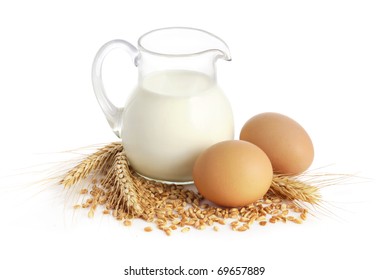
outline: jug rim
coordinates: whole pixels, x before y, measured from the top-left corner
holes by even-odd
[[[205,53],[211,52],[215,52],[222,53],[222,57],[226,60],[231,60],[229,49],[227,45],[224,40],[214,34],[202,29],[192,27],[176,26],[170,27],[165,27],[152,30],[147,32],[141,36],[138,40],[138,45],[139,51],[144,52],[155,55],[170,57],[186,57],[198,55]],[[158,51],[150,49],[149,47],[145,47],[143,41],[148,37],[156,33],[160,33],[162,31],[172,31],[170,30],[193,31],[199,34],[205,35],[213,38],[219,41],[226,49],[226,51],[216,48],[205,48],[204,50],[198,51],[177,52],[177,53]]]

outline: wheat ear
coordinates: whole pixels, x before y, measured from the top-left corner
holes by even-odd
[[[60,182],[64,187],[69,187],[74,185],[80,181],[84,179],[93,172],[108,170],[113,163],[115,155],[123,150],[123,145],[119,142],[114,142],[103,147],[99,149],[94,153],[90,155],[85,158],[78,164],[73,168],[68,171]]]
[[[280,198],[287,199],[293,201],[297,201],[306,202],[312,204],[319,204],[321,201],[321,196],[319,192],[319,188],[315,186],[310,185],[301,181],[288,176],[275,174],[273,178],[271,186],[267,194],[273,195]]]
[[[133,179],[134,175],[131,173],[134,172],[130,169],[128,161],[124,152],[117,152],[114,157],[114,161],[107,174],[101,182],[102,187],[109,192],[110,199],[109,204],[112,205],[112,208],[121,208],[122,204],[126,210],[126,212],[135,215],[139,215],[143,213],[144,209],[142,202],[141,196],[142,192],[141,188],[135,183]]]

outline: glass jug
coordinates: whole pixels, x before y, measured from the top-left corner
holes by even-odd
[[[142,176],[161,181],[181,183],[192,181],[192,169],[195,161],[199,154],[207,148],[219,141],[234,139],[234,127],[232,111],[230,104],[220,88],[217,84],[215,63],[218,59],[231,60],[229,50],[224,41],[212,34],[199,29],[180,27],[173,27],[154,30],[142,35],[138,41],[138,48],[123,40],[114,40],[103,45],[96,55],[92,69],[92,79],[94,91],[98,101],[109,123],[116,135],[122,139],[124,150],[131,166]],[[128,52],[138,70],[138,83],[123,108],[116,107],[108,98],[104,89],[102,78],[102,67],[105,56],[116,47]]]

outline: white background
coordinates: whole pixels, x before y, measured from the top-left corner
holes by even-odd
[[[148,1],[1,1],[0,6],[0,144],[0,279],[157,279],[153,277],[127,277],[122,271],[129,266],[204,268],[217,270],[221,266],[265,266],[267,272],[261,277],[240,277],[247,279],[387,279],[386,260],[387,243],[386,216],[387,121],[388,65],[388,5],[383,1]],[[116,140],[95,100],[90,77],[91,63],[98,48],[109,39],[121,38],[136,44],[137,38],[147,31],[165,26],[189,26],[205,29],[223,38],[229,44],[233,61],[218,63],[218,80],[231,102],[235,113],[236,138],[244,122],[253,115],[266,111],[276,111],[292,117],[304,126],[315,144],[316,157],[312,169],[326,166],[324,172],[355,174],[361,177],[322,190],[326,205],[333,213],[326,215],[319,211],[303,225],[277,224],[263,228],[255,227],[244,233],[231,232],[226,226],[217,233],[210,230],[183,234],[178,232],[169,238],[159,231],[148,233],[141,231],[145,224],[139,221],[130,228],[123,227],[111,217],[86,218],[86,212],[73,212],[62,187],[31,183],[46,177],[43,173],[32,172],[52,166],[46,163],[62,160],[68,154],[61,151]],[[136,72],[125,56],[111,54],[112,67],[107,63],[107,87],[116,101],[121,104],[134,82]],[[214,275],[202,279],[217,279]],[[223,276],[218,279],[233,279]]]

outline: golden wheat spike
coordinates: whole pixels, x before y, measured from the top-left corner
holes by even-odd
[[[70,169],[60,181],[60,184],[65,187],[69,187],[74,185],[81,180],[86,178],[91,172],[100,171],[109,168],[113,163],[115,155],[123,150],[122,144],[118,142],[114,142],[103,147],[99,149],[94,153],[88,156],[84,159],[77,165],[74,168]]]
[[[321,196],[319,192],[319,188],[315,186],[310,185],[301,181],[288,176],[275,174],[273,178],[271,186],[268,193],[280,198],[287,199],[291,201],[297,201],[306,202],[312,204],[319,204],[321,201]]]

